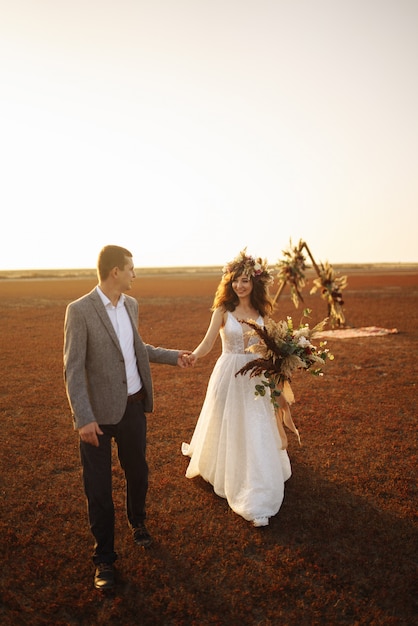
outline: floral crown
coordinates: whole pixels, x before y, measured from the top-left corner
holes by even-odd
[[[274,279],[268,268],[267,260],[264,260],[259,257],[257,258],[246,254],[246,247],[239,254],[238,256],[224,266],[223,271],[223,275],[234,273],[234,274],[239,271],[247,276],[252,278],[257,281],[261,281],[267,284],[272,283]]]

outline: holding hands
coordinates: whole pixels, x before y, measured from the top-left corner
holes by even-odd
[[[183,368],[191,367],[195,365],[197,358],[194,354],[189,351],[180,351],[178,359],[178,365]]]

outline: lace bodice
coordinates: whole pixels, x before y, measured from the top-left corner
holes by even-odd
[[[258,338],[255,336],[248,336],[247,332],[252,330],[247,326],[239,322],[231,312],[228,312],[225,326],[221,329],[220,333],[222,344],[222,353],[245,354],[245,348],[253,344],[258,343]],[[263,323],[263,319],[260,315],[255,322],[261,326]]]

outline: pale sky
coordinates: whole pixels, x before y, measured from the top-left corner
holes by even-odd
[[[136,267],[223,265],[247,245],[248,252],[277,263],[290,241],[306,240],[316,260],[337,263],[418,262],[418,0],[0,0],[0,201],[2,220],[0,235],[0,269],[94,268],[100,247],[111,242],[131,249]]]

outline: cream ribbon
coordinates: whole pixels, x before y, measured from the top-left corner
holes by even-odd
[[[278,428],[282,443],[282,449],[287,449],[288,445],[288,439],[284,427],[285,426],[298,437],[299,445],[301,445],[300,435],[293,421],[290,410],[290,404],[293,404],[295,401],[293,392],[289,383],[286,380],[281,387],[281,393],[278,397],[278,406],[275,410],[276,419]]]

